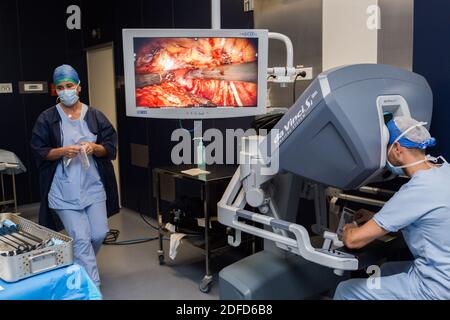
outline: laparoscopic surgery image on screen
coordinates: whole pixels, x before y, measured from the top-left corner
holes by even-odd
[[[256,107],[258,94],[257,90],[258,68],[258,39],[248,38],[134,38],[135,64],[136,98],[136,107],[161,108],[230,107]]]

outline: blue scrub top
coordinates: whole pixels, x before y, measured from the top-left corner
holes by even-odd
[[[386,231],[393,232],[401,230],[405,240],[415,260],[408,274],[410,278],[411,290],[415,290],[419,294],[431,299],[450,299],[450,190],[449,186],[450,176],[450,165],[446,163],[440,167],[419,171],[399,191],[374,217],[375,222]]]
[[[82,210],[94,203],[106,201],[106,193],[98,171],[95,159],[89,155],[90,168],[83,168],[80,160],[78,157],[71,160],[70,164],[66,167],[62,159],[59,163],[48,195],[49,207],[56,210]],[[65,114],[60,105],[57,108],[61,118],[60,126],[63,146],[79,145],[82,142],[96,142],[97,136],[90,131],[84,118],[88,109],[87,105],[83,105],[80,118],[76,120],[72,120]]]

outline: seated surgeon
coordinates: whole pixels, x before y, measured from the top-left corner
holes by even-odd
[[[419,300],[426,299],[450,299],[450,166],[442,157],[436,158],[426,155],[425,149],[435,145],[435,141],[424,126],[427,123],[421,123],[409,117],[396,117],[387,124],[390,135],[387,157],[387,168],[395,174],[410,176],[410,181],[399,190],[372,219],[362,226],[346,225],[344,229],[343,241],[348,248],[357,249],[390,232],[402,231],[405,240],[414,257],[414,261],[385,263],[381,267],[380,288],[368,288],[367,279],[353,279],[340,283],[336,290],[334,299],[388,300],[401,299]]]
[[[73,248],[75,262],[84,267],[95,284],[100,287],[100,279],[96,260],[96,256],[108,231],[107,213],[112,214],[119,212],[117,185],[111,160],[115,159],[117,150],[117,133],[103,113],[82,103],[79,98],[81,90],[79,77],[76,71],[69,65],[62,65],[54,70],[54,82],[60,103],[46,110],[38,117],[32,133],[31,144],[39,168],[41,203],[39,220],[40,224],[52,228],[56,227],[52,220],[51,209],[58,215],[70,237],[74,239]],[[85,157],[79,157],[82,151]]]

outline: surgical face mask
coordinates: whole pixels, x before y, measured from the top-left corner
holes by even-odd
[[[79,100],[78,91],[77,93],[78,86],[73,89],[66,89],[58,91],[58,96],[61,101],[65,106],[70,107],[74,106],[78,101]]]
[[[405,173],[403,169],[399,167],[393,166],[387,159],[386,168],[388,170],[395,175],[402,176],[400,175],[405,175]]]

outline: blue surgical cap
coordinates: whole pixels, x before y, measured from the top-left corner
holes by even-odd
[[[56,68],[53,75],[53,80],[55,85],[57,85],[62,82],[66,81],[71,82],[77,84],[80,82],[78,74],[74,68],[72,66],[64,64]]]
[[[408,148],[415,148],[424,150],[429,147],[432,147],[436,145],[436,138],[431,137],[427,129],[423,126],[418,126],[419,122],[411,118],[407,117],[397,117],[387,122],[387,127],[389,131],[390,136],[389,140],[389,144],[393,144],[403,132],[414,126],[417,126],[400,138],[398,141],[401,146]]]

